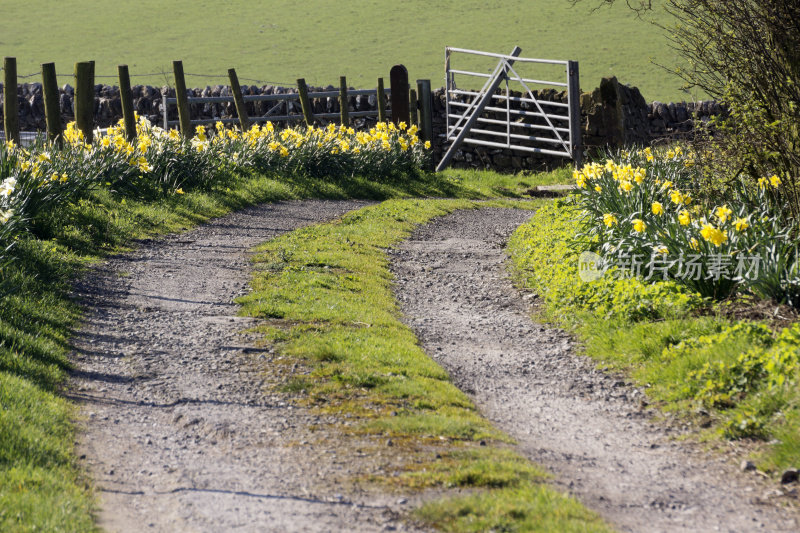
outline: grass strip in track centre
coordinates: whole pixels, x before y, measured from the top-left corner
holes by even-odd
[[[695,436],[713,445],[734,440],[748,444],[742,452],[753,454],[760,469],[780,475],[783,469],[800,465],[800,365],[800,337],[797,323],[779,333],[771,331],[774,325],[745,320],[732,320],[725,315],[723,306],[708,309],[699,296],[669,282],[645,283],[637,279],[613,280],[607,276],[588,284],[578,277],[578,252],[566,244],[577,232],[579,223],[574,207],[555,204],[538,211],[530,221],[518,228],[508,243],[518,281],[542,297],[544,317],[575,332],[582,341],[586,354],[608,367],[627,375],[647,392],[647,400],[670,415],[678,416],[692,427]]]
[[[425,354],[411,330],[400,321],[385,250],[409,236],[414,227],[453,210],[478,207],[476,203],[463,200],[392,200],[347,214],[340,221],[301,229],[258,246],[252,293],[239,299],[245,315],[268,319],[257,329],[280,356],[284,391],[293,393],[296,401],[322,412],[340,415],[351,422],[341,433],[393,440],[398,453],[418,453],[417,460],[380,480],[409,488],[450,487],[469,488],[469,496],[434,501],[424,506],[418,514],[431,524],[451,531],[607,531],[602,521],[575,501],[542,484],[545,474],[509,448],[510,439],[482,418],[466,395],[452,384],[446,371]],[[491,205],[513,205],[508,201],[495,201]],[[532,209],[541,202],[526,202],[525,206]]]
[[[79,306],[69,299],[71,282],[85,266],[110,253],[122,251],[135,239],[183,230],[209,219],[255,203],[304,198],[351,198],[380,199],[408,196],[453,196],[480,198],[495,194],[492,189],[501,187],[507,196],[518,196],[533,185],[568,179],[568,170],[550,174],[510,177],[492,173],[455,171],[436,175],[427,174],[396,183],[381,183],[357,177],[332,182],[299,177],[235,176],[208,192],[188,192],[184,195],[143,202],[121,197],[101,189],[87,198],[61,208],[35,223],[35,235],[18,241],[15,251],[16,261],[1,273],[14,290],[6,295],[0,286],[0,531],[89,531],[93,530],[91,482],[83,478],[73,455],[75,431],[72,421],[75,414],[74,405],[59,394],[69,370],[69,339],[81,314]]]

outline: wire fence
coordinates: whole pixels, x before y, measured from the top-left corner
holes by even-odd
[[[253,78],[239,77],[239,81],[245,81],[260,85],[269,85],[286,87],[295,86],[295,82],[276,81],[257,79]],[[157,72],[131,75],[131,79],[142,78],[164,77],[165,81],[169,79],[170,73],[166,71]],[[189,77],[194,77],[212,79],[228,79],[228,74],[212,74],[190,73],[185,73],[184,76]],[[41,72],[34,72],[34,73],[23,75],[16,75],[20,79],[25,79],[42,76]],[[118,79],[118,75],[95,75],[94,78],[99,79]],[[59,77],[72,77],[69,75],[62,75]],[[0,73],[5,69],[0,66]]]

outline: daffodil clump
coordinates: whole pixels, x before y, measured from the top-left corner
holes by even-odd
[[[430,142],[421,142],[416,125],[379,123],[367,132],[339,126],[275,129],[272,123],[254,126],[245,132],[218,124],[210,130],[198,125],[192,138],[186,138],[176,130],[165,130],[150,123],[145,117],[137,117],[135,138],[127,139],[122,121],[104,132],[96,130],[93,143],[88,143],[74,122],[68,124],[63,135],[63,144],[51,143],[39,138],[34,145],[24,148],[9,142],[0,145],[0,263],[8,246],[39,215],[62,203],[76,200],[93,187],[104,186],[119,194],[135,198],[143,198],[182,194],[186,191],[222,185],[222,178],[239,172],[300,173],[314,178],[331,179],[356,175],[378,180],[395,179],[412,173],[428,162],[430,155]]]
[[[303,173],[315,176],[337,177],[359,175],[366,175],[379,180],[395,178],[407,175],[424,165],[430,157],[430,142],[421,142],[416,125],[409,127],[403,122],[396,126],[392,123],[379,123],[368,131],[357,131],[352,128],[330,124],[326,127],[301,127],[276,130],[270,122],[262,126],[254,125],[246,132],[224,128],[218,122],[214,138],[209,143],[210,148],[224,157],[231,164],[255,169],[262,172],[278,172]]]
[[[777,176],[764,177],[752,188],[735,188],[710,198],[695,198],[697,178],[693,156],[678,147],[657,153],[649,148],[620,154],[601,163],[591,163],[573,173],[580,192],[578,203],[587,217],[586,231],[580,236],[591,249],[601,254],[608,267],[618,266],[617,272],[652,279],[672,279],[707,297],[723,298],[740,289],[800,306],[800,267],[795,241],[798,225],[782,216],[776,201],[781,181]]]
[[[12,244],[16,237],[38,213],[49,212],[53,207],[76,199],[101,178],[106,161],[100,161],[97,165],[92,159],[92,150],[61,149],[56,146],[39,140],[34,146],[22,148],[10,141],[0,145],[0,262],[4,251]]]

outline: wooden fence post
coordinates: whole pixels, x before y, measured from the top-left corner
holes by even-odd
[[[5,137],[6,141],[12,141],[19,145],[20,141],[18,100],[17,93],[18,88],[17,83],[17,69],[15,57],[5,57],[3,66],[4,70],[4,86],[3,90],[4,98],[4,123]]]
[[[90,66],[89,71],[89,91],[85,92],[86,101],[86,105],[85,109],[87,110],[89,127],[91,134],[89,137],[88,143],[93,142],[94,125],[95,91],[95,63],[94,59],[89,61]]]
[[[54,63],[44,63],[42,67],[43,94],[47,129],[49,141],[62,145],[62,128],[57,79],[55,65]]]
[[[417,85],[419,101],[419,118],[421,137],[423,141],[433,141],[432,126],[432,107],[431,84],[430,80],[417,80]]]
[[[236,109],[239,119],[242,132],[244,132],[248,130],[250,126],[246,108],[241,89],[235,69],[231,68],[228,73]]]
[[[409,94],[408,73],[406,67],[402,65],[394,65],[390,71],[391,103],[392,108],[391,110],[392,120],[396,125],[402,122],[409,123]]]
[[[386,99],[384,87],[384,83],[383,78],[379,77],[377,81],[377,90],[376,94],[378,110],[378,122],[387,122],[386,113]]]
[[[340,76],[340,117],[341,125],[345,127],[349,127],[349,106],[348,91],[347,84],[345,76]]]
[[[191,122],[190,111],[185,80],[182,61],[173,61],[173,66],[176,88],[176,95],[181,133],[185,138],[189,138],[193,136],[194,130]]]
[[[583,150],[581,132],[581,117],[580,96],[579,65],[577,61],[569,61],[567,66],[568,82],[569,117],[570,141],[572,157],[576,168],[581,168],[582,162]]]
[[[418,109],[417,94],[415,89],[409,89],[409,125],[418,125],[417,115]]]
[[[135,139],[137,134],[130,80],[128,65],[119,65],[118,70],[120,95],[125,133],[127,139],[130,143]]]
[[[307,126],[312,126],[314,122],[314,117],[312,112],[311,105],[308,95],[308,88],[305,79],[301,78],[297,79],[297,83],[301,106],[305,121]]]
[[[93,139],[93,134],[92,130],[93,122],[93,106],[88,104],[94,100],[94,90],[91,73],[92,67],[90,62],[77,62],[74,73],[75,79],[74,114],[78,129],[84,134],[84,143],[91,144]]]

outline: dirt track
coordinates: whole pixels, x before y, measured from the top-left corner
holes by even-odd
[[[652,422],[648,414],[640,410],[640,392],[614,377],[598,372],[590,361],[574,356],[570,339],[562,332],[532,322],[527,300],[513,287],[506,274],[503,247],[511,231],[530,216],[530,212],[497,209],[462,210],[418,229],[409,241],[392,253],[393,270],[398,280],[396,290],[403,311],[427,352],[448,370],[458,386],[469,393],[486,417],[517,439],[522,453],[553,471],[557,488],[571,492],[623,531],[645,532],[666,531],[799,531],[800,527],[795,516],[759,501],[768,489],[754,474],[744,474],[722,457],[713,458],[688,444],[674,441],[674,431]]]
[[[251,348],[252,339],[238,333],[253,322],[236,316],[235,297],[245,291],[250,277],[249,248],[299,226],[327,221],[365,203],[308,201],[259,206],[225,217],[191,232],[144,244],[137,253],[113,259],[90,274],[75,290],[88,307],[86,324],[77,337],[72,395],[82,403],[85,431],[79,446],[100,495],[99,525],[110,531],[381,531],[408,528],[400,519],[414,502],[360,488],[347,481],[363,472],[335,434],[309,436],[308,428],[334,422],[287,404],[281,395],[264,391],[265,366],[272,356]],[[429,353],[452,373],[455,382],[470,394],[488,418],[519,440],[522,453],[553,470],[558,488],[571,492],[624,531],[798,531],[796,519],[759,499],[767,489],[755,476],[741,473],[722,458],[712,459],[690,446],[672,441],[673,434],[639,410],[639,392],[575,356],[568,336],[530,321],[528,303],[506,278],[502,245],[510,233],[530,212],[486,209],[461,211],[420,228],[409,241],[391,253],[402,308]]]
[[[264,354],[250,348],[252,340],[238,333],[252,322],[236,316],[237,306],[231,301],[245,291],[250,278],[249,248],[300,226],[327,221],[366,204],[359,202],[304,201],[264,205],[227,216],[188,233],[144,244],[135,254],[115,258],[91,273],[75,291],[87,306],[86,325],[77,336],[72,396],[81,402],[85,430],[79,445],[100,497],[99,525],[109,531],[343,531],[358,523],[358,531],[379,531],[403,527],[398,515],[410,505],[397,497],[358,491],[346,482],[353,475],[351,458],[333,442],[325,443],[323,430],[309,438],[309,425],[324,426],[329,421],[292,406],[264,391]]]

